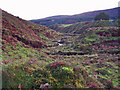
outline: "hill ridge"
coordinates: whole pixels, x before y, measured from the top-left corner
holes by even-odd
[[[110,15],[110,19],[117,19],[118,17],[119,10],[118,12],[119,9],[120,11],[120,7],[117,7],[115,8],[103,10],[97,10],[83,13],[79,14],[71,15],[60,15],[48,17],[41,19],[30,20],[30,21],[38,24],[43,25],[49,26],[55,24],[68,24],[84,21],[93,21],[95,16],[101,12],[105,12],[105,13]],[[63,17],[58,17],[61,16]]]

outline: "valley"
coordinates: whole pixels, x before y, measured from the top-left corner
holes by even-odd
[[[2,24],[3,22],[2,33],[2,62],[0,62],[2,66],[2,78],[3,78],[2,82],[3,88],[20,88],[18,89],[25,88],[33,89],[48,88],[105,88],[109,89],[114,88],[120,88],[119,83],[120,79],[119,72],[119,63],[120,65],[119,59],[120,55],[119,52],[120,48],[119,43],[120,39],[119,30],[119,24],[116,24],[117,20],[113,21],[108,20],[92,21],[88,21],[80,22],[69,24],[60,24],[55,30],[54,26],[48,27],[40,25],[27,21],[3,11]]]

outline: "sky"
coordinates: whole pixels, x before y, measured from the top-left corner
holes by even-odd
[[[120,0],[0,0],[0,8],[3,10],[7,11],[7,12],[26,20],[39,19],[51,16],[60,15],[71,15],[78,14],[90,11],[101,10],[113,8],[118,7],[118,3]]]

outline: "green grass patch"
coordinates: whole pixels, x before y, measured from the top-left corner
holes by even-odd
[[[85,38],[86,41],[90,41],[91,42],[96,41],[96,38]]]
[[[73,25],[71,24],[61,24],[61,27],[67,27]]]

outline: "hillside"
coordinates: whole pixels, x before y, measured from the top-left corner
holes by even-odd
[[[38,60],[40,59],[43,54],[44,57],[44,53],[40,50],[42,50],[42,48],[46,48],[48,44],[46,43],[51,40],[56,40],[59,34],[53,30],[47,27],[40,25],[38,25],[28,21],[26,21],[18,17],[12,15],[4,11],[2,11],[2,60],[0,63],[2,65],[3,65],[3,85],[4,88],[9,88],[13,87],[16,88],[18,87],[15,85],[20,85],[16,82],[20,82],[23,83],[21,81],[25,82],[24,79],[20,79],[22,74],[19,73],[28,72],[28,69],[27,71],[23,71],[18,67],[24,67],[24,65],[26,65],[25,67],[27,68],[32,66],[28,65],[32,62],[36,67],[35,63],[39,62]],[[17,74],[13,76],[13,74],[15,74]],[[15,72],[14,70],[13,67],[14,69],[15,67]],[[11,79],[8,80],[8,78],[9,78]],[[19,70],[19,72],[16,71]],[[12,71],[12,73],[8,73],[11,72]],[[23,77],[25,75],[24,73]],[[16,78],[16,80],[13,79]],[[6,81],[7,80],[7,83]],[[12,83],[9,83],[10,82]],[[14,73],[13,72],[14,71]]]
[[[16,42],[20,41],[25,44],[36,48],[45,46],[46,45],[45,42],[46,41],[50,38],[54,38],[53,39],[55,38],[54,34],[56,34],[55,31],[51,30],[48,28],[47,27],[38,25],[27,21],[23,20],[18,17],[15,17],[11,15],[6,12],[3,11],[3,18],[2,16],[3,21],[2,24],[3,30],[2,34],[3,32],[3,41],[4,39],[6,43],[11,44],[14,42]],[[9,37],[9,38],[7,37],[8,35]],[[40,45],[37,45],[38,44]]]
[[[104,27],[117,26],[115,23],[116,22],[105,20],[101,20],[103,21],[98,21],[90,22],[92,21],[81,22],[73,24],[57,24],[49,26],[50,28],[60,32],[63,33],[69,33],[80,34],[87,30],[88,28],[97,27]]]
[[[104,10],[100,10],[96,11],[86,12],[81,14],[71,15],[62,15],[49,17],[41,19],[31,20],[30,21],[38,24],[43,25],[49,26],[55,24],[70,24],[83,21],[93,21],[95,16],[100,13],[103,12],[104,12],[109,15],[110,15],[110,19],[112,19],[113,20],[118,18],[118,14],[119,8],[120,7],[115,8]]]

